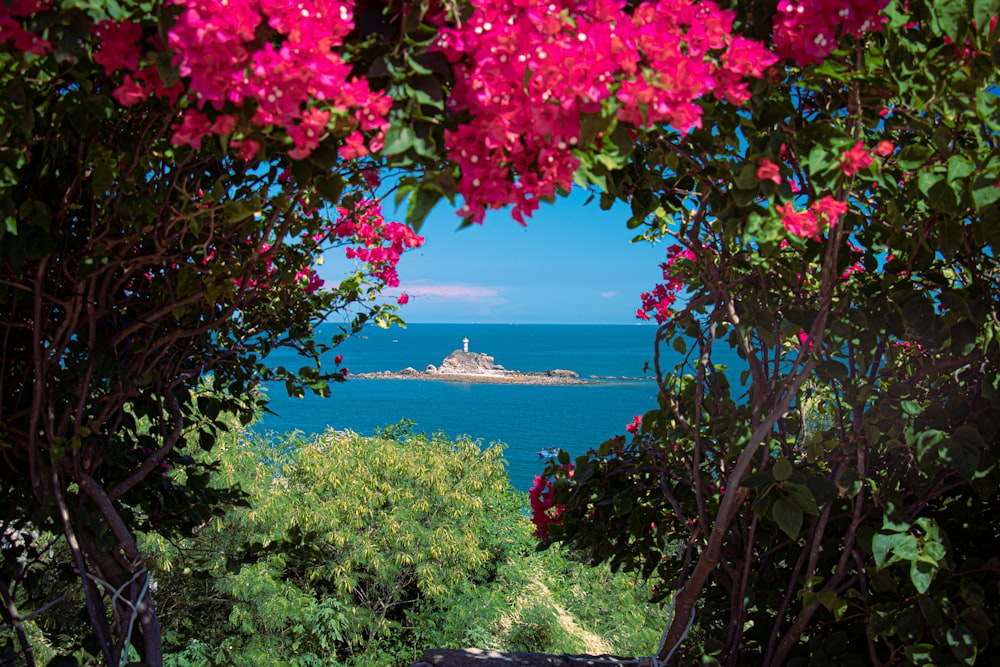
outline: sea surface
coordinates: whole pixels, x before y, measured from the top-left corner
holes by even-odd
[[[269,386],[270,407],[277,415],[267,415],[255,428],[262,432],[284,432],[299,430],[307,434],[320,433],[330,428],[371,435],[379,428],[399,423],[403,418],[415,421],[414,431],[443,432],[452,437],[466,435],[484,443],[505,442],[505,457],[513,487],[526,492],[545,465],[539,451],[562,447],[575,457],[615,435],[623,434],[634,416],[656,407],[656,385],[648,372],[645,380],[615,381],[569,386],[471,384],[429,380],[358,379],[332,385],[332,396],[325,399],[309,394],[303,399],[288,398],[282,383]],[[575,371],[581,376],[643,378],[646,361],[652,364],[656,327],[645,325],[520,325],[486,324],[411,324],[405,329],[370,329],[340,345],[323,363],[333,368],[332,354],[341,354],[350,374],[412,368],[423,371],[429,363],[437,365],[468,338],[470,352],[487,353],[508,370],[535,371],[562,369]],[[303,364],[289,351],[278,351],[266,360],[270,364],[297,368]],[[320,330],[328,339],[334,329]]]

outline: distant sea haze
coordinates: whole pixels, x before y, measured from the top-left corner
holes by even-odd
[[[416,421],[415,430],[431,433],[441,431],[454,438],[464,434],[487,443],[503,442],[512,485],[525,492],[545,465],[538,452],[560,447],[576,457],[614,435],[623,434],[632,417],[656,407],[656,385],[649,372],[646,380],[567,386],[464,384],[432,380],[357,379],[333,386],[331,398],[289,399],[282,383],[269,386],[270,408],[278,415],[267,415],[256,427],[259,431],[319,433],[331,428],[367,435],[405,418]],[[652,364],[656,328],[648,325],[577,325],[411,324],[407,329],[367,330],[335,349],[352,374],[411,368],[423,371],[429,363],[436,365],[469,338],[469,351],[489,354],[508,370],[537,371],[560,369],[576,371],[582,377],[643,377],[646,363]],[[302,366],[292,353],[282,351],[267,359],[269,365]],[[320,339],[335,332],[321,328]],[[332,353],[323,366],[333,367]]]

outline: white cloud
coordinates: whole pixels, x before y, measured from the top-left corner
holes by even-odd
[[[615,291],[605,291],[600,293],[600,297],[604,299],[611,299],[615,298],[619,296],[619,292]]]
[[[487,300],[496,300],[500,295],[500,290],[496,288],[476,285],[456,283],[443,283],[439,284],[427,283],[404,284],[400,289],[412,298],[454,301],[469,301],[473,302]]]

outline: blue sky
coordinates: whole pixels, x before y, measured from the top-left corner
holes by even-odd
[[[419,232],[427,238],[424,247],[406,252],[399,265],[401,288],[411,299],[398,313],[409,323],[564,323],[569,324],[634,323],[640,293],[651,289],[662,276],[658,264],[664,260],[664,244],[629,243],[635,232],[626,228],[627,208],[602,211],[596,200],[584,206],[588,193],[577,190],[569,197],[541,207],[523,228],[504,212],[491,212],[483,224],[459,230],[460,219],[444,201],[434,209]],[[319,274],[325,279],[336,281],[336,267],[344,261],[330,256]],[[388,204],[385,213],[387,219],[401,219]]]

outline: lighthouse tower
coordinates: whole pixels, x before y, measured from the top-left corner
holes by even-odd
[[[469,340],[466,336],[463,340],[463,351],[467,353],[469,352]]]

